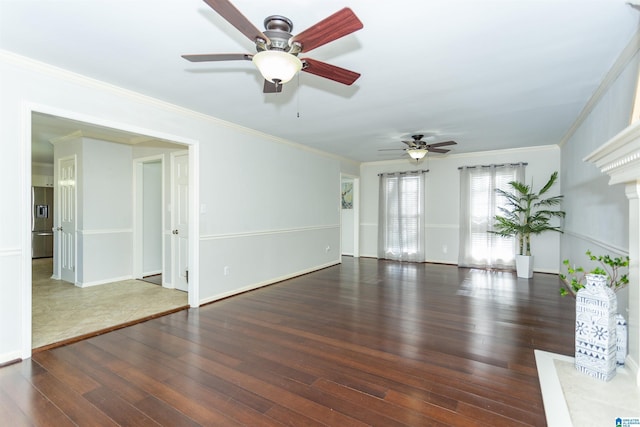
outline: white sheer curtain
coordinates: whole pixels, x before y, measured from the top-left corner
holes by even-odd
[[[379,258],[403,261],[423,262],[425,257],[424,250],[424,204],[425,172],[420,171],[380,175],[379,196],[379,211],[378,254]]]
[[[498,207],[505,204],[504,198],[496,194],[496,188],[508,190],[510,181],[523,181],[524,177],[525,164],[516,164],[464,167],[460,168],[460,206],[459,253],[458,266],[466,267],[511,269],[515,267],[515,247],[516,243],[514,238],[505,238],[488,232],[492,227],[495,215],[499,214]]]

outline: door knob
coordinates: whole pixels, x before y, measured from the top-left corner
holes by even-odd
[[[176,235],[179,234],[179,231],[176,229],[172,231],[172,234]]]

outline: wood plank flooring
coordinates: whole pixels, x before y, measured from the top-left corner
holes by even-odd
[[[536,274],[532,280],[517,279],[511,272],[488,272],[443,265],[402,263],[345,257],[343,264],[237,296],[193,310],[182,311],[62,347],[37,353],[31,359],[0,369],[0,419],[4,425],[19,426],[139,426],[367,426],[542,426],[546,425],[533,352],[534,348],[564,354],[573,353],[574,301],[558,295],[559,279],[556,275]]]

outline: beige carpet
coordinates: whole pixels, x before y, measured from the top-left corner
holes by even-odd
[[[36,348],[130,322],[187,305],[187,293],[177,290],[167,289],[157,285],[137,280],[130,280],[83,288],[79,288],[67,282],[51,279],[52,269],[52,258],[33,260],[32,313],[32,348]]]

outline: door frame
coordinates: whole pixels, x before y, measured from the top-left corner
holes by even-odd
[[[143,135],[184,145],[189,152],[189,235],[194,237],[189,239],[190,267],[190,277],[188,291],[188,302],[190,307],[194,308],[199,307],[199,238],[199,208],[199,187],[200,141],[189,137],[172,134],[163,131],[135,126],[131,124],[88,115],[77,111],[63,109],[47,105],[25,102],[22,108],[22,126],[21,140],[23,163],[23,175],[20,180],[22,199],[20,211],[23,227],[21,247],[22,261],[22,285],[19,291],[21,298],[21,358],[25,359],[31,357],[32,351],[31,345],[32,339],[32,294],[31,237],[30,219],[31,205],[31,191],[32,113],[39,113],[79,121],[90,124]]]
[[[165,182],[166,178],[165,173],[165,154],[157,155],[133,159],[133,165],[134,169],[133,178],[133,216],[134,220],[133,227],[133,279],[141,279],[144,273],[143,268],[143,232],[144,214],[143,210],[144,182],[143,168],[146,163],[160,163],[161,173],[161,222],[162,226],[161,253],[161,272],[163,276],[163,282],[162,286],[164,287],[166,271],[165,260],[165,205]]]

